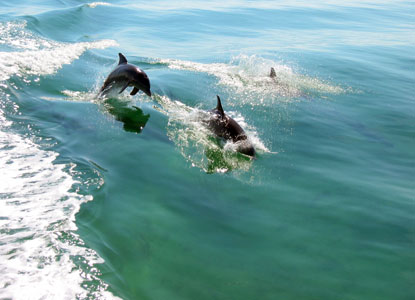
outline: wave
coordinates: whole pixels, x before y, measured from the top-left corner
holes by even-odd
[[[92,196],[84,196],[71,191],[76,182],[72,177],[76,173],[74,164],[59,164],[55,162],[58,156],[56,152],[43,150],[31,140],[11,132],[11,122],[6,120],[0,111],[0,186],[0,254],[1,258],[0,271],[2,275],[1,280],[0,298],[21,299],[63,299],[86,298],[93,293],[106,298],[115,298],[107,291],[107,284],[98,278],[99,272],[94,266],[104,262],[95,251],[85,247],[83,242],[76,232],[75,215],[79,210],[81,204],[92,200]],[[82,265],[75,264],[74,259],[78,257],[82,258]],[[89,290],[83,287],[89,283],[94,284]]]
[[[26,22],[9,22],[4,24],[0,24],[0,45],[4,44],[6,48],[11,48],[19,51],[0,51],[0,81],[8,80],[13,74],[27,79],[28,76],[34,76],[47,75],[55,73],[64,65],[70,63],[81,56],[87,49],[102,49],[118,45],[114,40],[104,40],[91,42],[65,43],[48,40],[24,30],[26,26]]]
[[[17,125],[7,118],[9,114],[19,115],[19,107],[11,98],[12,92],[7,90],[9,77],[14,76],[25,81],[32,80],[31,76],[36,76],[52,74],[65,64],[70,63],[88,49],[105,47],[114,45],[114,41],[105,41],[77,43],[61,43],[45,39],[25,30],[26,22],[0,23],[0,189],[0,274],[0,299],[88,299],[93,298],[118,299],[108,291],[108,285],[100,279],[100,272],[96,265],[103,263],[103,259],[92,249],[85,247],[83,240],[76,233],[75,216],[83,203],[93,200],[92,196],[79,194],[77,187],[83,183],[75,179],[82,177],[84,171],[79,171],[75,163],[58,163],[59,154],[51,150],[44,150],[40,141],[29,125],[21,135],[14,131]],[[99,188],[103,183],[102,176],[94,169],[87,184]]]

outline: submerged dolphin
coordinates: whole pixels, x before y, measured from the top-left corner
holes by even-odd
[[[255,156],[255,149],[244,131],[236,121],[227,115],[225,113],[222,107],[221,101],[218,95],[217,97],[217,107],[209,112],[213,115],[208,122],[208,127],[212,130],[214,134],[226,140],[230,140],[235,143],[237,143],[237,151],[243,154],[253,157]]]
[[[134,87],[130,94],[131,95],[135,95],[140,89],[147,95],[151,97],[150,82],[146,73],[137,67],[133,65],[128,63],[127,60],[123,54],[119,53],[119,63],[117,67],[109,74],[100,90],[100,94],[104,94],[113,87],[121,87],[120,94],[129,86],[133,86]]]

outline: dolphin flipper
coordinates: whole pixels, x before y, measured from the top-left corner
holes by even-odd
[[[120,95],[127,87],[128,87],[129,83],[130,82],[126,82],[126,83],[123,87],[119,92]]]
[[[138,94],[136,93],[140,90],[138,88],[134,87],[130,94],[130,95],[134,96],[136,94]]]
[[[127,59],[125,57],[122,53],[119,53],[119,65],[124,64],[126,64],[127,63]]]

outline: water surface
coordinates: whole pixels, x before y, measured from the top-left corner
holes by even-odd
[[[179,1],[113,1],[109,2],[59,1],[0,1],[0,299],[287,299],[411,299],[415,293],[414,218],[415,139],[414,6],[411,1],[260,1]],[[242,125],[257,150],[257,158],[252,161],[235,152],[232,144],[216,140],[200,123],[200,114],[216,106],[216,94],[221,96],[225,111]],[[123,94],[106,100],[95,97],[107,74],[116,66],[119,51],[148,74],[154,96]],[[268,78],[271,66],[276,70],[277,79]]]

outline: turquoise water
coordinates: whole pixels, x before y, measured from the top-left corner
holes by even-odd
[[[415,74],[414,3],[410,1],[239,1],[218,2],[184,1],[113,1],[109,2],[59,1],[0,1],[0,299],[403,299],[412,299],[415,293],[414,217],[415,141]],[[216,94],[221,96],[225,111],[240,123],[257,149],[257,158],[253,161],[235,153],[232,143],[220,143],[208,133],[200,122],[199,114],[216,106]],[[140,93],[132,97],[127,92],[115,98],[99,100],[95,97],[106,76],[117,64],[119,51],[150,76],[153,98]],[[271,66],[276,70],[277,80],[268,77]]]

